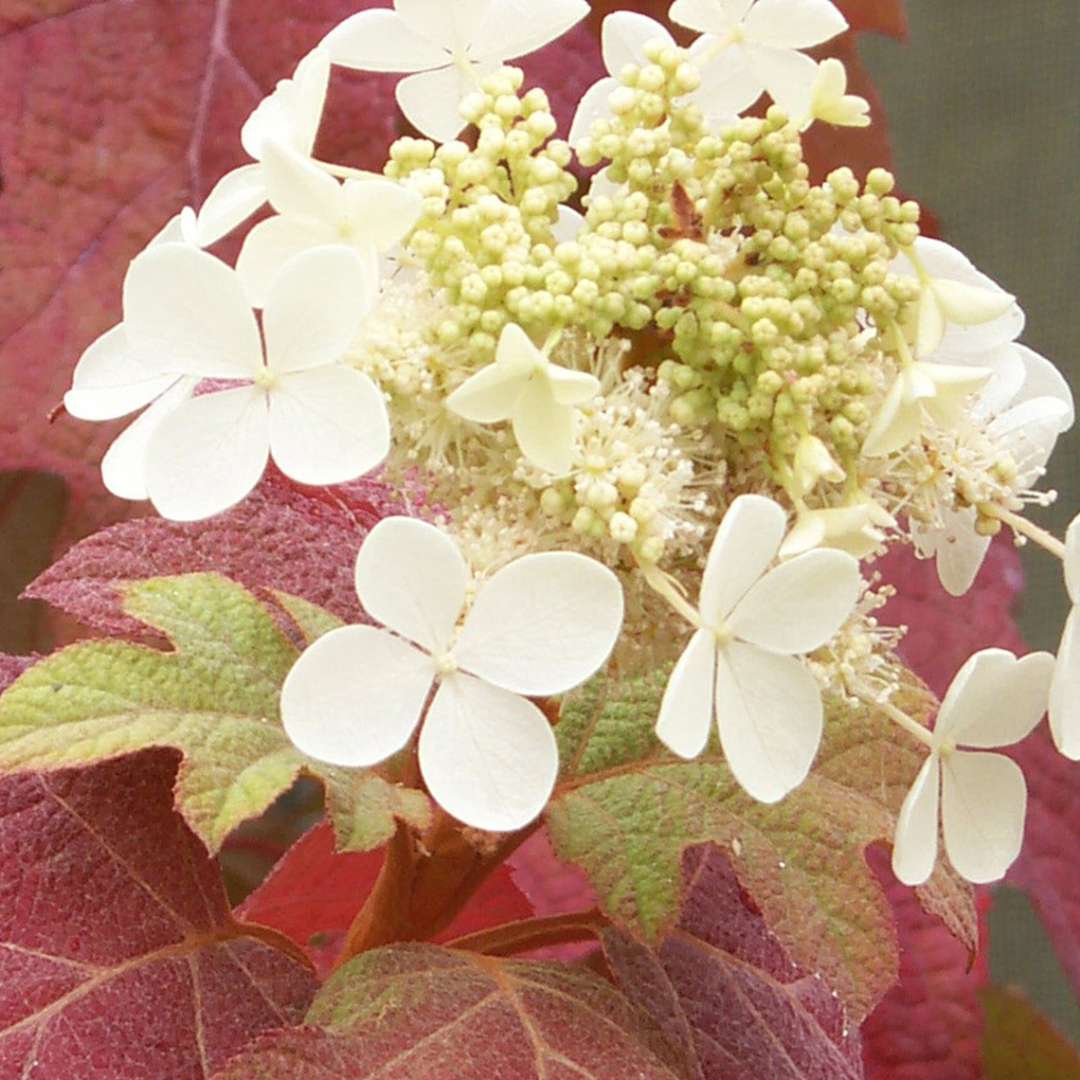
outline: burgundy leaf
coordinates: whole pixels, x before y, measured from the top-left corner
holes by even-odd
[[[629,998],[653,1016],[674,1046],[682,1049],[685,1072],[697,1080],[855,1080],[862,1077],[858,1032],[848,1031],[841,1004],[818,975],[798,969],[768,928],[758,908],[740,886],[729,860],[719,847],[709,845],[687,851],[683,864],[687,893],[678,927],[654,951],[615,931],[604,934],[605,953],[618,982]]]
[[[134,1077],[176,1080],[203,1078],[255,1034],[299,1021],[316,988],[309,970],[296,959],[239,926],[229,914],[217,868],[171,806],[178,756],[155,750],[94,767],[44,776],[29,774],[0,780],[0,1075],[57,1080]]]

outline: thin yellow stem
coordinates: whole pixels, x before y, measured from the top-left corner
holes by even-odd
[[[871,688],[856,680],[848,678],[846,682],[848,691],[866,704],[882,713],[904,730],[928,747],[933,748],[933,737],[931,732],[890,702],[882,700]]]
[[[979,511],[984,515],[997,518],[1018,534],[1024,536],[1033,541],[1057,558],[1064,561],[1066,554],[1065,544],[1060,541],[1049,532],[1025,518],[1021,515],[992,504],[979,505]]]

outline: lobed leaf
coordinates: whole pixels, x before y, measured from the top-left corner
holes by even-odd
[[[610,931],[604,937],[605,954],[618,982],[631,1001],[648,1011],[682,1054],[684,1074],[699,1080],[723,1077],[733,1080],[862,1080],[858,1032],[848,1028],[843,1007],[822,979],[800,969],[770,930],[760,911],[741,889],[726,853],[713,845],[687,852],[683,860],[685,898],[678,924],[653,951],[624,933]]]
[[[264,605],[241,586],[216,574],[200,574],[138,582],[124,588],[124,612],[162,633],[174,646],[172,653],[115,640],[75,644],[34,665],[0,697],[0,771],[46,771],[98,762],[148,747],[172,747],[184,754],[176,789],[176,807],[213,853],[235,827],[265,810],[303,772],[319,778],[325,786],[328,809],[342,849],[364,850],[380,845],[393,835],[398,818],[422,825],[427,823],[431,806],[421,793],[392,784],[374,772],[339,769],[314,762],[295,750],[279,723],[279,688],[298,654]]]
[[[1067,1040],[1015,989],[990,986],[981,991],[980,997],[986,1016],[986,1033],[983,1044],[984,1056],[983,1080],[1063,1080],[1080,1076],[1080,1052]]]
[[[713,841],[729,852],[740,881],[761,907],[768,925],[801,968],[821,974],[847,1004],[852,1023],[860,1022],[897,978],[896,935],[888,903],[864,856],[867,845],[891,838],[899,803],[921,763],[921,752],[882,718],[837,702],[831,702],[824,742],[809,780],[784,800],[772,807],[752,801],[735,782],[715,745],[693,762],[669,756],[651,734],[665,680],[658,675],[614,689],[598,679],[567,700],[558,730],[565,769],[548,812],[548,823],[557,856],[583,867],[611,919],[652,941],[660,939],[678,919],[682,854],[689,846]],[[926,900],[974,947],[974,915],[970,892],[941,870],[925,890]],[[914,681],[908,692],[911,711],[925,713],[934,702]]]
[[[86,769],[0,779],[0,1001],[0,1074],[9,1077],[205,1077],[256,1033],[298,1022],[311,1000],[316,984],[305,964],[232,921],[217,868],[171,806],[177,755],[157,750]]]
[[[451,1076],[458,1080],[489,1080],[493,1077],[533,1080],[578,1077],[600,1080],[673,1080],[680,1075],[665,1059],[667,1047],[652,1023],[609,984],[588,972],[550,965],[510,961],[423,945],[401,945],[364,953],[339,970],[318,993],[302,1028],[266,1035],[234,1059],[217,1075],[217,1080],[273,1080],[392,1077],[396,1080],[423,1080]]]

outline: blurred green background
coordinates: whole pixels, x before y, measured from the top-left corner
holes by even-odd
[[[1028,318],[1023,341],[1055,362],[1075,387],[1080,385],[1080,100],[1080,2],[1076,0],[907,0],[911,39],[906,45],[870,36],[862,38],[861,51],[882,94],[891,123],[897,174],[903,189],[937,214],[943,237],[964,251],[981,269],[1018,296]],[[1080,1008],[1025,897],[1011,889],[999,892],[992,922],[991,968],[996,981],[1017,983],[1079,1044]],[[1023,553],[1028,585],[1020,615],[1022,630],[1033,647],[1055,650],[1068,605],[1058,564],[1034,548]],[[1080,506],[1080,425],[1060,441],[1044,485],[1060,492],[1056,506],[1032,515],[1060,535]]]

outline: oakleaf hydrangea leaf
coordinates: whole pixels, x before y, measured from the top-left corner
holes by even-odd
[[[304,1027],[271,1034],[256,1041],[218,1074],[217,1080],[293,1080],[298,1076],[393,1077],[397,1080],[422,1080],[451,1075],[457,1080],[487,1080],[498,1075],[523,1080],[562,1076],[615,1080],[670,1080],[680,1075],[665,1060],[668,1049],[652,1022],[606,982],[585,971],[504,960],[421,945],[403,945],[366,952],[339,970],[323,987],[309,1011]]]
[[[171,805],[178,756],[166,750],[139,754],[86,769],[0,779],[0,893],[5,897],[0,922],[0,1075],[7,1077],[180,1077],[202,1080],[256,1033],[299,1022],[316,989],[314,977],[299,959],[282,951],[274,934],[240,926],[231,918],[218,870]]]
[[[279,686],[298,655],[265,606],[241,586],[218,575],[204,574],[146,580],[123,588],[125,613],[162,632],[174,646],[172,653],[112,640],[73,645],[34,666],[0,698],[0,769],[45,771],[97,762],[151,746],[173,747],[185,755],[176,790],[177,808],[212,852],[217,850],[232,829],[266,809],[303,771],[323,780],[328,805],[342,848],[363,850],[383,843],[395,832],[395,816],[424,825],[430,809],[425,796],[393,785],[372,772],[351,772],[317,764],[295,750],[279,724],[278,705]]]
[[[621,686],[616,693],[597,679],[567,700],[558,730],[564,772],[547,815],[556,854],[586,870],[604,909],[618,924],[656,941],[677,921],[679,902],[680,861],[686,847],[709,841],[725,846],[742,885],[761,907],[767,923],[794,960],[806,970],[819,972],[844,1000],[852,1024],[863,1018],[896,979],[897,955],[892,916],[882,890],[865,863],[866,846],[890,838],[903,794],[921,765],[922,752],[869,712],[827,701],[825,735],[816,767],[804,784],[776,806],[761,805],[742,793],[714,743],[695,761],[685,762],[667,756],[650,733],[664,685],[661,674]],[[975,923],[970,893],[940,869],[923,893],[922,899],[973,949]],[[905,707],[914,715],[926,714],[933,700],[912,680]]]
[[[618,982],[629,998],[651,1014],[685,1056],[685,1074],[699,1080],[723,1076],[767,1077],[771,1080],[861,1080],[863,1075],[858,1034],[846,1022],[843,1008],[824,981],[795,965],[770,930],[751,900],[742,892],[726,854],[717,847],[702,847],[686,853],[682,865],[688,891],[679,923],[655,951],[616,931],[604,934],[605,954]]]

